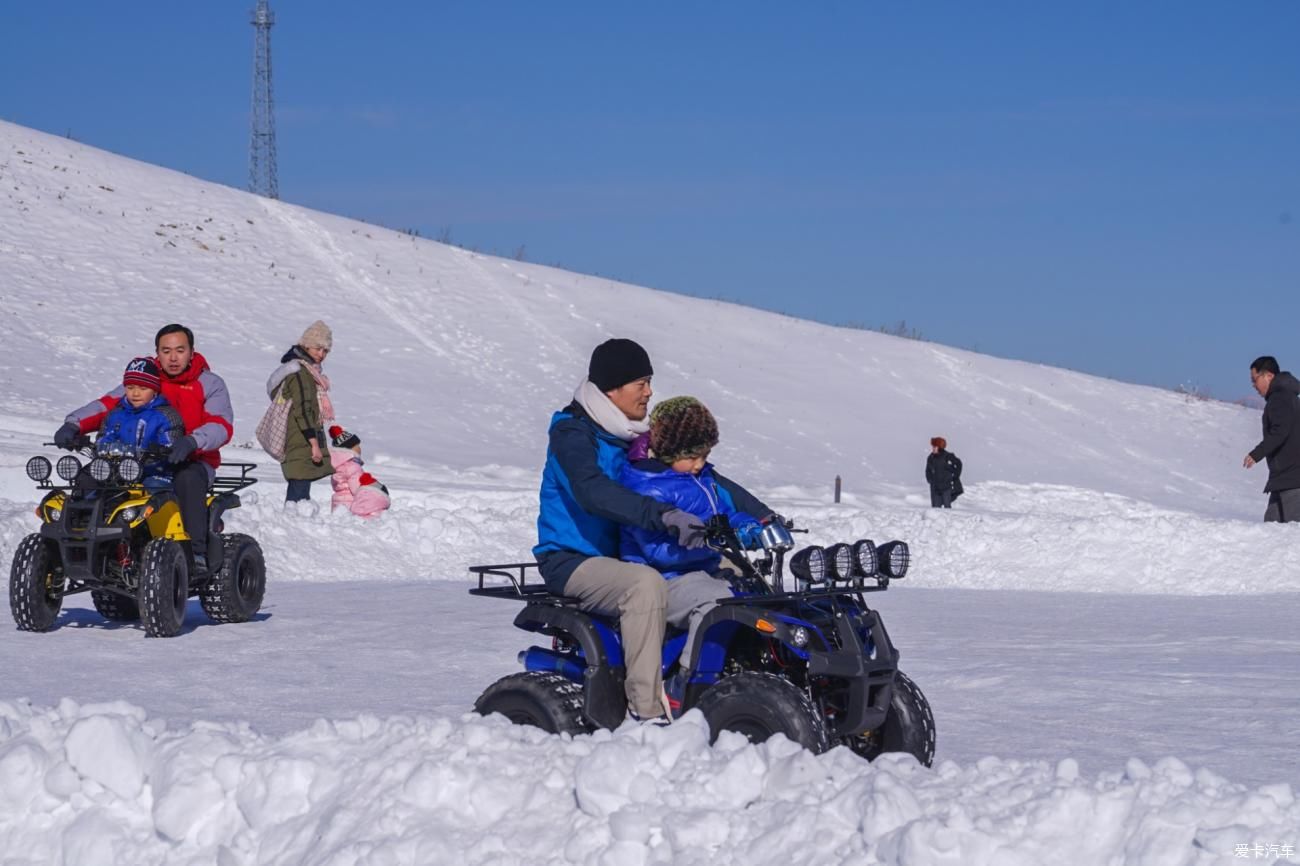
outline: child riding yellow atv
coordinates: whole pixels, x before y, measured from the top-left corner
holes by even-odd
[[[15,551],[10,578],[10,608],[19,630],[44,631],[53,626],[66,596],[89,591],[97,611],[111,621],[142,621],[147,637],[170,637],[181,632],[188,598],[198,595],[205,613],[215,622],[246,622],[260,610],[265,588],[265,559],[257,541],[246,534],[222,534],[224,512],[241,504],[237,492],[257,482],[249,474],[256,464],[224,464],[222,469],[239,473],[216,476],[208,493],[209,550],[221,552],[216,562],[209,554],[206,570],[197,569],[175,495],[165,478],[150,477],[145,468],[154,453],[95,452],[84,436],[75,445],[87,462],[70,453],[59,458],[55,466],[43,455],[28,460],[26,473],[46,494],[35,510],[42,523],[38,532],[26,536]],[[65,483],[52,482],[54,473]]]

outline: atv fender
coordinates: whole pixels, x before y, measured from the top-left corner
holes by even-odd
[[[222,531],[222,517],[226,511],[240,507],[241,501],[238,495],[231,493],[222,493],[213,497],[208,505],[209,516],[208,523],[210,533],[218,533]]]
[[[583,714],[591,722],[601,727],[613,729],[623,722],[626,712],[626,699],[624,689],[625,670],[619,645],[612,634],[603,635],[611,629],[575,608],[548,604],[527,604],[516,617],[514,625],[523,630],[550,635],[564,633],[579,644],[586,661]]]

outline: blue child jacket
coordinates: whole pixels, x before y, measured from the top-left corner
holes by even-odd
[[[124,453],[139,457],[142,449],[150,448],[169,449],[184,433],[184,424],[178,412],[160,395],[137,409],[124,399],[103,419],[95,445],[96,453]],[[142,459],[145,477],[157,477],[168,473],[168,464],[162,458]]]
[[[716,514],[726,514],[740,538],[757,534],[759,523],[755,517],[738,509],[729,484],[721,483],[710,464],[706,464],[698,475],[675,471],[659,460],[647,459],[623,466],[621,477],[623,484],[631,490],[698,517],[703,523]],[[671,578],[692,571],[713,572],[720,566],[720,554],[708,548],[689,550],[679,545],[674,536],[663,530],[651,530],[623,525],[620,536],[621,555],[624,560],[650,565]]]

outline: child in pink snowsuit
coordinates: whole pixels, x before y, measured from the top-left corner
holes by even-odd
[[[328,431],[331,438],[330,457],[334,471],[331,480],[333,486],[332,509],[346,507],[355,515],[365,518],[375,517],[390,507],[390,499],[387,489],[363,468],[359,437],[334,424]]]

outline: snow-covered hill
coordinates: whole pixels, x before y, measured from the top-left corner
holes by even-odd
[[[860,330],[834,328],[720,302],[701,300],[474,253],[386,229],[261,198],[0,122],[0,309],[7,336],[0,369],[9,384],[6,412],[50,421],[115,381],[125,360],[149,349],[156,326],[177,319],[196,329],[199,348],[231,385],[237,412],[237,440],[247,442],[265,404],[263,382],[283,350],[319,315],[334,326],[337,346],[327,365],[341,415],[378,453],[455,468],[496,465],[536,469],[541,464],[545,424],[583,376],[591,347],[610,335],[632,336],[648,347],[655,362],[657,394],[695,393],[716,411],[723,431],[716,462],[760,487],[791,484],[828,490],[838,473],[851,493],[920,489],[928,439],[943,434],[966,463],[969,479],[1054,484],[1118,493],[1150,503],[1212,516],[1253,517],[1261,511],[1262,478],[1245,478],[1238,464],[1257,436],[1254,414],[1218,403],[1191,401],[1177,394]],[[856,300],[852,318],[871,319],[870,287]]]
[[[859,330],[834,328],[729,304],[696,299],[488,256],[255,196],[0,122],[0,311],[8,331],[0,365],[8,390],[0,430],[0,508],[0,540],[12,546],[24,531],[30,493],[21,464],[68,410],[116,383],[125,360],[148,349],[159,324],[181,320],[196,329],[199,348],[230,385],[236,410],[236,443],[247,443],[266,404],[264,378],[309,321],[321,316],[335,327],[335,350],[327,363],[341,422],[361,435],[368,461],[397,494],[396,521],[364,532],[345,520],[286,527],[274,485],[241,515],[268,537],[314,535],[313,546],[287,545],[267,551],[277,574],[322,579],[395,576],[460,578],[467,562],[517,557],[532,544],[536,484],[549,414],[567,401],[595,344],[611,335],[633,336],[651,349],[658,395],[696,393],[716,411],[723,434],[714,462],[808,524],[823,542],[843,534],[903,535],[922,543],[914,580],[932,585],[1192,593],[1300,589],[1300,549],[1272,544],[1261,525],[1263,468],[1245,474],[1239,459],[1258,437],[1256,412],[1163,391]],[[929,514],[922,472],[929,437],[944,434],[965,462],[968,495],[953,515]],[[1126,569],[1107,567],[1108,550],[1122,547],[1134,553]],[[1261,556],[1258,574],[1238,568],[1243,549]],[[227,459],[266,460],[258,449],[231,449]],[[830,505],[834,476],[844,477],[845,503]],[[262,480],[279,482],[272,463]]]

